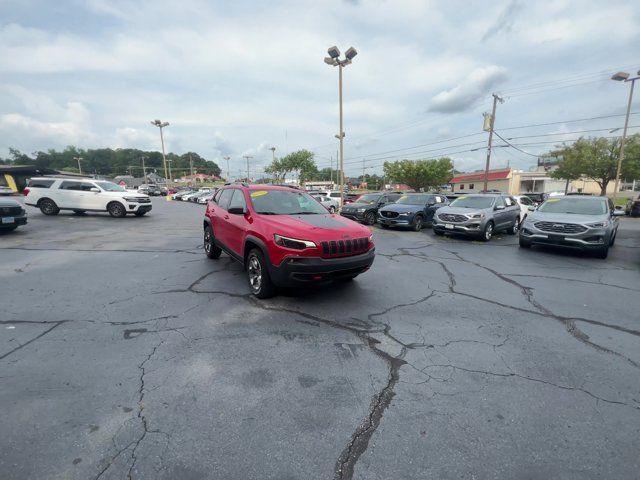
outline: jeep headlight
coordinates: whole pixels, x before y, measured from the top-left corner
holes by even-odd
[[[314,248],[318,245],[311,241],[297,239],[285,237],[274,233],[274,241],[277,245],[291,249],[302,250],[306,248]]]
[[[405,216],[405,217],[409,215],[409,213],[405,212],[401,213],[399,213],[399,216]]]

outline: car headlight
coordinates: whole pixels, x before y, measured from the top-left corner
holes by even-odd
[[[604,228],[608,226],[610,221],[606,220],[605,221],[593,223],[591,224],[587,224],[588,227],[593,228]]]
[[[357,211],[358,213],[362,213],[365,212],[366,208],[358,208]]]
[[[472,214],[468,216],[471,219],[482,219],[486,216],[485,215],[484,213],[475,213],[477,214]]]
[[[298,250],[302,250],[306,248],[314,248],[317,246],[314,242],[286,237],[274,233],[274,240],[277,245],[284,247]]]

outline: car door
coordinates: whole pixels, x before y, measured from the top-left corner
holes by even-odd
[[[221,242],[228,248],[230,248],[228,243],[229,239],[229,221],[230,217],[227,211],[234,189],[229,188],[222,190],[217,205],[211,210],[215,213],[212,217],[214,236],[217,240]]]
[[[424,217],[425,221],[430,222],[432,221],[436,210],[436,197],[433,195],[429,195],[426,200],[424,208]]]
[[[239,255],[243,255],[244,238],[248,223],[246,217],[247,205],[243,190],[237,189],[233,189],[233,194],[229,203],[228,210],[227,230],[225,234],[227,239],[225,242],[229,248]]]
[[[505,228],[509,225],[510,221],[510,214],[507,208],[505,201],[505,197],[499,196],[495,200],[493,218],[495,226],[495,230],[499,230]]]
[[[99,210],[103,211],[106,210],[106,201],[101,189],[91,182],[83,181],[80,186],[82,193],[81,199],[80,200],[82,204],[82,209],[89,210]],[[97,188],[97,192],[91,190]]]
[[[515,222],[520,220],[522,211],[520,206],[515,198],[510,196],[506,196],[504,197],[506,208],[507,213],[508,211],[507,220],[507,226],[512,226]]]
[[[54,200],[60,209],[84,209],[82,206],[82,198],[83,194],[81,186],[82,182],[75,180],[63,180],[60,184],[56,193]]]

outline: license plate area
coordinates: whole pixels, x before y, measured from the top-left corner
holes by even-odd
[[[2,224],[11,224],[15,223],[15,218],[13,217],[2,217]]]
[[[450,224],[445,224],[445,229],[452,230],[454,230],[454,225]]]
[[[548,235],[548,240],[554,242],[563,242],[565,239],[565,237],[561,235],[551,234]]]

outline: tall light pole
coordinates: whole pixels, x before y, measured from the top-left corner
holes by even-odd
[[[485,130],[489,129],[489,137],[488,141],[486,163],[485,167],[484,182],[484,191],[486,192],[488,189],[488,178],[490,166],[493,133],[494,129],[496,109],[497,102],[503,103],[505,101],[494,93],[492,94],[493,98],[493,103],[492,112],[488,118],[487,117],[488,114],[485,114]],[[487,126],[486,124],[488,119],[489,125]]]
[[[78,165],[79,174],[81,175],[82,174],[81,165],[81,160],[83,160],[83,157],[73,157],[73,159],[77,161]]]
[[[358,54],[355,48],[351,47],[345,52],[345,60],[340,60],[340,51],[335,45],[327,50],[329,57],[324,57],[324,62],[332,66],[339,66],[339,125],[340,129],[338,134],[336,136],[339,140],[340,147],[339,149],[340,187],[340,209],[344,204],[344,171],[343,167],[344,163],[343,154],[343,146],[345,134],[343,127],[343,106],[342,83],[342,71],[344,67],[352,63],[352,59]]]
[[[229,165],[229,161],[231,157],[229,156],[224,156],[223,159],[225,159],[227,164],[227,182],[230,182],[230,176]]]
[[[625,72],[619,72],[611,76],[612,80],[628,82],[631,82],[630,90],[627,108],[623,132],[621,141],[619,157],[617,167],[615,183],[613,195],[613,201],[615,202],[618,191],[622,164],[624,157],[624,150],[627,131],[633,95],[635,81],[640,79],[640,70],[639,70],[636,77],[630,78],[629,74]]]
[[[247,183],[251,182],[250,181],[249,166],[249,160],[254,157],[246,155],[242,157],[245,158],[247,163]]]
[[[145,184],[147,184],[148,183],[147,178],[146,170],[145,166],[145,162],[146,156],[144,155],[141,156],[142,163],[143,175]]]
[[[164,170],[165,180],[168,183],[170,179],[170,174],[168,177],[167,164],[163,136],[163,128],[169,126],[169,122],[163,122],[157,118],[156,120],[149,122],[153,125],[158,127],[160,131],[160,134],[162,150]]]
[[[272,167],[275,163],[275,152],[276,148],[272,146],[268,149],[272,151]],[[274,182],[275,178],[275,173],[273,173],[272,178],[272,183]]]

